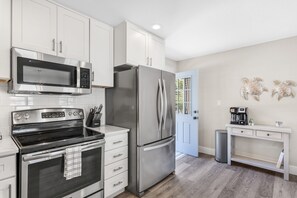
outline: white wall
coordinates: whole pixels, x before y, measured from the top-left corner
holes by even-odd
[[[24,96],[9,94],[7,92],[7,84],[0,84],[0,132],[5,136],[9,136],[11,132],[11,111],[19,110],[40,108],[57,107],[70,107],[83,108],[85,112],[85,117],[88,115],[89,109],[95,105],[103,104],[104,109],[103,107],[102,124],[106,123],[105,122],[105,89],[97,88],[93,88],[93,93],[90,95],[75,96],[51,95],[22,95]]]
[[[200,112],[199,129],[199,142],[200,146],[213,149],[215,141],[215,129],[222,129],[230,120],[229,108],[232,106],[247,106],[249,117],[254,119],[257,124],[262,124],[273,125],[276,120],[283,121],[285,125],[292,128],[294,132],[291,136],[290,157],[290,164],[297,167],[297,98],[285,98],[278,102],[275,98],[271,98],[271,90],[273,86],[273,80],[292,80],[297,82],[297,37],[286,39],[234,50],[222,53],[189,59],[178,63],[178,71],[183,71],[196,69],[199,70],[199,108]],[[235,144],[240,153],[268,160],[276,160],[281,149],[281,145],[277,143],[266,142],[254,140],[248,140],[238,139]],[[251,98],[247,101],[241,98],[240,94],[241,80],[244,77],[259,77],[263,79],[265,85],[270,91],[265,93],[261,96],[260,103]],[[219,100],[222,105],[217,105]]]
[[[167,71],[174,73],[176,73],[177,69],[177,62],[168,58],[166,58],[165,61],[165,66],[164,70]]]

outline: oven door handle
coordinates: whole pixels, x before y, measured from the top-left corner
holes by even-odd
[[[25,156],[23,156],[23,161],[25,162],[29,162],[29,164],[32,164],[53,159],[60,157],[62,157],[66,152],[66,147],[65,149],[58,151],[41,154]],[[103,146],[102,145],[106,142],[98,142],[96,143],[85,145],[82,146],[82,152],[98,148]]]

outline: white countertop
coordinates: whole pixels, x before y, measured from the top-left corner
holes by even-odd
[[[104,133],[106,137],[109,136],[117,135],[119,134],[126,133],[130,131],[130,129],[114,126],[108,125],[104,125],[102,126],[93,128],[89,127],[85,127],[87,128],[98,132]]]
[[[5,156],[11,155],[15,154],[19,152],[19,150],[17,146],[11,138],[12,137],[5,137],[4,139],[0,140],[0,157]]]
[[[286,133],[292,133],[292,129],[287,127],[278,127],[271,125],[256,125],[252,126],[246,125],[239,125],[229,124],[224,125],[227,127],[238,128],[248,129],[255,130],[261,130],[272,131]]]

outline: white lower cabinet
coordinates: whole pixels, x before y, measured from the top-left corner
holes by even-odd
[[[1,157],[0,160],[0,198],[16,198],[16,159],[15,155],[10,155],[12,156]]]
[[[128,184],[128,133],[125,133],[106,137],[105,163],[104,176],[104,197],[113,197],[117,195],[123,191]]]
[[[3,198],[16,198],[16,178],[14,177],[11,178],[3,180],[0,181],[0,197]]]

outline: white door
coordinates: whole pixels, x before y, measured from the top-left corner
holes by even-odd
[[[197,71],[189,71],[176,74],[176,150],[183,153],[198,157],[198,112],[199,114],[198,107],[198,76]]]
[[[16,198],[16,179],[15,177],[11,177],[13,178],[5,179],[0,181],[0,197],[3,198]]]
[[[56,55],[56,44],[57,14],[57,6],[45,0],[12,0],[12,46],[41,52],[49,54]]]
[[[149,65],[148,48],[148,34],[144,31],[137,27],[131,24],[127,24],[127,63],[138,66],[136,65]]]
[[[92,68],[94,73],[94,77],[93,86],[113,87],[113,33],[113,29],[111,26],[107,25],[95,20],[91,19],[90,28],[90,61],[92,64]]]
[[[149,65],[155,68],[160,69],[164,69],[165,63],[165,45],[163,40],[155,36],[151,35],[149,37]]]
[[[58,55],[63,57],[76,59],[89,62],[89,18],[83,16],[76,13],[60,7],[58,9]]]

